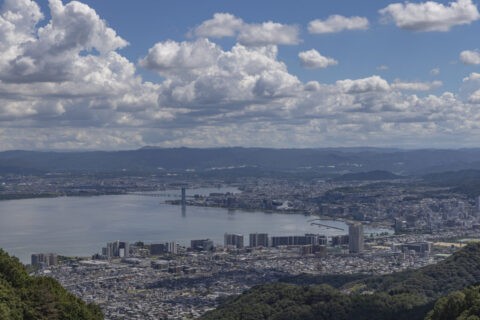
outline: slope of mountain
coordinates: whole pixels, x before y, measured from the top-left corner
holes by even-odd
[[[44,277],[30,277],[27,273],[23,265],[0,249],[0,319],[17,320],[78,320],[98,320],[103,319],[103,315],[97,306],[90,304],[86,304],[78,298],[67,292],[55,279]]]

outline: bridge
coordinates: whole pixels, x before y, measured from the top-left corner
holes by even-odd
[[[307,221],[310,222],[310,225],[315,225],[321,227],[323,227],[329,229],[333,229],[343,231],[345,231],[345,229],[333,226],[327,225],[322,223],[316,222],[314,221],[322,221],[325,219],[318,218],[316,219],[312,219]]]
[[[143,193],[141,192],[134,192],[128,194],[134,195],[150,197],[162,197],[177,198],[181,198],[181,193],[165,193],[147,192]],[[194,198],[194,196],[188,195],[186,195],[186,198]]]

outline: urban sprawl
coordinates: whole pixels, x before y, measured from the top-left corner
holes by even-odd
[[[259,233],[233,234],[224,229],[224,243],[214,243],[207,234],[204,239],[191,239],[189,246],[181,246],[176,241],[153,243],[114,241],[108,243],[91,257],[63,257],[53,253],[33,254],[31,262],[36,274],[53,276],[69,290],[88,302],[95,302],[101,306],[107,319],[192,319],[215,307],[226,297],[241,293],[255,285],[305,274],[316,275],[339,274],[386,274],[402,270],[421,267],[439,261],[478,236],[480,208],[479,198],[452,191],[448,188],[421,184],[414,180],[376,181],[340,181],[320,180],[303,181],[269,178],[237,178],[232,181],[185,179],[179,182],[179,177],[133,177],[97,178],[90,176],[67,179],[61,176],[35,177],[12,176],[4,180],[0,193],[5,198],[17,198],[35,189],[38,196],[76,195],[81,194],[132,193],[153,196],[163,192],[176,193],[177,199],[166,200],[171,205],[188,206],[224,207],[233,210],[257,210],[309,215],[319,227],[318,233],[292,235]],[[344,233],[333,236],[322,234],[321,229],[332,227],[321,219],[342,219],[349,227]],[[189,193],[197,187],[226,185],[238,188],[239,192],[216,192],[205,196]],[[370,234],[364,232],[366,225],[392,229],[390,233]],[[83,183],[75,185],[75,178]],[[47,185],[46,189],[36,188]]]

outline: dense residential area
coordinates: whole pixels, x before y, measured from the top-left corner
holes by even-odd
[[[440,265],[462,250],[469,243],[477,241],[480,228],[480,199],[477,194],[479,170],[400,175],[383,170],[350,172],[330,167],[328,173],[304,168],[288,171],[276,168],[273,173],[245,172],[245,168],[226,168],[206,171],[176,168],[155,173],[123,170],[116,172],[5,173],[0,178],[0,193],[4,199],[56,197],[83,197],[109,195],[116,197],[127,195],[140,204],[154,199],[160,208],[177,208],[181,220],[200,213],[191,208],[220,209],[216,214],[241,215],[243,211],[256,215],[262,212],[305,217],[302,223],[310,231],[284,231],[280,233],[268,233],[259,225],[244,233],[230,233],[229,228],[183,241],[173,238],[165,242],[156,242],[139,237],[135,239],[107,239],[95,249],[80,256],[71,257],[54,251],[32,252],[29,269],[33,276],[55,278],[63,287],[84,301],[99,306],[106,319],[193,319],[204,316],[217,318],[219,310],[225,310],[237,295],[241,301],[264,285],[273,290],[297,290],[296,286],[330,284],[344,293],[352,290],[340,287],[350,282],[389,276]],[[426,311],[439,296],[429,297],[419,310]],[[377,288],[359,290],[359,294],[377,294]],[[332,289],[322,288],[327,296],[340,294]],[[246,316],[242,307],[233,318]],[[277,317],[273,310],[268,319]]]

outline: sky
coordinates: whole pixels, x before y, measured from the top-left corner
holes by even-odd
[[[480,14],[477,3],[471,0],[398,2],[381,0],[291,1],[138,0],[67,1],[63,0],[0,0],[0,150],[112,150],[135,149],[144,146],[175,147],[226,147],[230,146],[292,148],[346,147],[366,146],[410,148],[449,148],[480,147]]]

